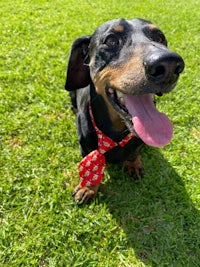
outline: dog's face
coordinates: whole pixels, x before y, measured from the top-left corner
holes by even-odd
[[[132,128],[146,144],[157,146],[161,146],[167,144],[171,138],[172,134],[172,127],[169,121],[165,115],[158,112],[154,107],[153,100],[155,94],[161,95],[170,91],[174,88],[177,82],[179,75],[184,70],[184,63],[181,57],[167,48],[167,42],[163,33],[151,22],[140,19],[136,19],[129,21],[122,19],[107,22],[102,25],[95,31],[93,35],[78,39],[74,42],[71,53],[68,69],[66,88],[70,90],[81,88],[92,82],[96,90],[104,99],[109,109],[110,113],[117,113],[125,122],[129,129]],[[160,132],[159,136],[156,132]]]
[[[147,21],[136,19],[129,21],[122,19],[119,20],[108,22],[98,28],[91,38],[89,49],[89,59],[90,72],[93,82],[96,84],[100,83],[98,90],[107,90],[111,88],[118,90],[126,94],[163,93],[169,92],[175,85],[179,76],[183,69],[183,62],[181,57],[167,49],[167,42],[163,33],[154,25]]]

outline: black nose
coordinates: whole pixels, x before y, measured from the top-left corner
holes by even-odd
[[[149,56],[148,57],[145,61],[144,63],[145,65],[145,69],[147,77],[156,84],[172,84],[176,82],[178,78],[180,73],[183,71],[184,67],[184,62],[182,58],[177,54],[172,52],[167,52],[163,53],[154,53]]]

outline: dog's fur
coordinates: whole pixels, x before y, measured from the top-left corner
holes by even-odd
[[[167,42],[164,35],[155,25],[148,21],[141,19],[135,19],[128,21],[124,19],[116,19],[118,20],[109,21],[100,26],[92,35],[82,37],[74,41],[71,50],[68,66],[66,83],[65,88],[70,91],[73,110],[77,113],[77,128],[79,141],[81,149],[81,153],[83,157],[97,148],[98,144],[97,140],[97,136],[92,124],[88,109],[90,101],[92,110],[95,121],[99,129],[108,136],[117,142],[124,138],[130,130],[136,132],[128,111],[117,99],[118,92],[128,95],[152,95],[152,101],[155,94],[160,96],[164,93],[167,93],[173,89],[184,67],[184,63],[181,57],[167,48]],[[144,142],[141,139],[137,134],[125,147],[116,147],[105,154],[106,161],[110,163],[115,163],[124,161],[129,172],[130,176],[136,177],[143,176],[144,172],[140,158],[139,152]],[[77,186],[74,191],[75,201],[81,200],[85,202],[96,195],[99,185],[91,187],[83,187]],[[110,94],[109,88],[112,88],[112,97]]]

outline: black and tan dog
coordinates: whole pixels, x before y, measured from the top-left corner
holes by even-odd
[[[106,152],[105,157],[106,162],[115,163],[124,161],[130,175],[134,177],[142,176],[144,173],[139,153],[141,148],[144,143],[148,145],[158,147],[166,145],[171,139],[173,130],[170,122],[165,114],[158,112],[155,106],[154,96],[170,92],[175,86],[180,74],[184,68],[184,61],[179,55],[171,51],[167,48],[167,42],[164,35],[155,25],[148,21],[141,19],[135,19],[128,21],[123,19],[109,21],[98,27],[94,34],[80,38],[74,41],[71,51],[67,72],[67,78],[65,88],[70,91],[73,109],[77,111],[77,130],[83,158],[92,151],[98,148],[98,140],[96,131],[92,122],[89,108],[90,106],[96,126],[107,136],[115,142],[119,142],[125,138],[130,132],[134,133],[134,137],[129,140],[125,146],[117,146]],[[85,202],[96,195],[100,184],[82,186],[79,184],[75,189],[74,194],[75,200]]]

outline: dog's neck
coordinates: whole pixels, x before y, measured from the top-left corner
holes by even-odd
[[[123,122],[118,114],[116,113],[115,112],[116,116],[112,116],[109,107],[102,96],[102,95],[98,94],[95,89],[93,84],[91,84],[90,89],[90,101],[95,122],[97,124],[98,128],[108,136],[112,138],[114,136],[114,141],[118,141],[125,137],[129,131]]]

